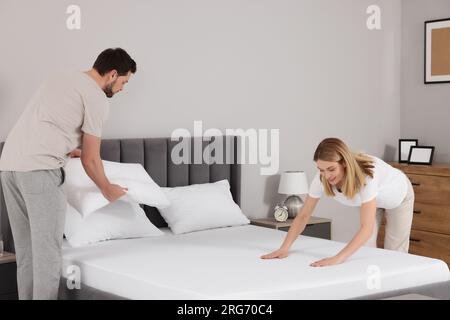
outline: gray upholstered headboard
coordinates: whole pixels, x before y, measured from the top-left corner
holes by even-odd
[[[193,164],[194,151],[194,138],[190,138],[191,151],[189,156],[192,162],[188,164],[174,164],[171,157],[172,148],[179,142],[166,138],[126,139],[112,139],[102,140],[101,151],[101,158],[105,160],[128,163],[141,163],[156,183],[162,187],[183,186],[193,184],[213,182],[224,179],[229,180],[234,201],[240,206],[241,172],[241,167],[237,160],[238,138],[233,136],[228,136],[223,138],[223,154],[224,160],[222,164],[217,163],[209,164],[205,163],[199,164]],[[2,190],[0,183],[0,237],[4,242],[5,250],[14,252],[13,241]],[[144,206],[148,218],[158,227],[166,227],[166,223],[156,208]],[[199,142],[204,148],[214,142],[214,138],[210,141]],[[4,144],[0,143],[0,155]],[[233,148],[226,148],[227,143]],[[225,159],[232,159],[231,163]],[[226,151],[231,152],[227,156]]]

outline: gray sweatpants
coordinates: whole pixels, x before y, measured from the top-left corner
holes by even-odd
[[[66,199],[62,186],[64,182],[64,171],[61,169],[24,172],[5,171],[1,172],[1,181],[15,246],[17,265],[17,278],[19,299],[57,299],[61,272],[61,249],[64,229],[66,205]]]

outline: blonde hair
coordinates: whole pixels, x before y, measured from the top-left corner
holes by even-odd
[[[323,160],[321,161],[337,162],[346,167],[342,188],[342,192],[347,198],[352,199],[360,190],[365,184],[366,175],[373,178],[374,159],[367,155],[362,153],[353,153],[342,140],[335,138],[326,138],[318,146],[314,154],[314,161]],[[324,187],[325,194],[328,196],[336,196],[331,186],[325,177],[321,176],[321,180]]]

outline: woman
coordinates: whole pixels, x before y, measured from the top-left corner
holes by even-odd
[[[349,243],[337,255],[314,262],[310,266],[319,267],[340,264],[365,244],[376,248],[376,239],[383,211],[386,213],[385,249],[408,252],[409,246],[409,239],[413,215],[414,191],[411,183],[405,174],[376,157],[363,154],[352,153],[343,141],[335,138],[329,138],[322,141],[317,148],[314,155],[314,159],[320,171],[312,181],[308,195],[303,206],[294,220],[280,249],[260,257],[264,259],[283,258],[287,257],[290,246],[303,231],[320,198],[323,194],[333,198],[344,205],[360,207],[360,229]]]

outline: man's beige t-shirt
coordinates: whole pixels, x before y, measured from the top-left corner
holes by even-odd
[[[94,136],[101,137],[102,129],[109,113],[109,101],[105,94],[96,81],[84,72],[72,72],[56,75],[47,80],[30,100],[25,110],[7,137],[0,160],[0,171],[27,171],[57,169],[64,166],[68,158],[68,154],[75,149],[80,147],[83,132]]]

